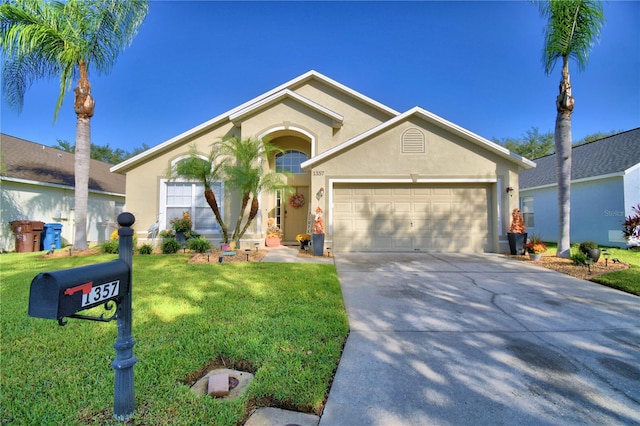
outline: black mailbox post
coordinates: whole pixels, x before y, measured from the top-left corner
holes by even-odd
[[[111,365],[115,372],[114,403],[114,416],[117,420],[126,421],[132,417],[135,408],[133,367],[137,360],[133,353],[134,340],[131,333],[132,318],[131,279],[131,272],[133,245],[132,239],[133,233],[132,226],[136,218],[130,213],[122,213],[118,216],[119,230],[119,259],[110,262],[38,274],[32,281],[30,290],[28,314],[33,317],[57,320],[60,325],[67,324],[62,320],[67,317],[101,321],[117,320],[118,335],[114,347],[117,355]],[[108,309],[112,309],[114,302],[117,306],[116,314],[108,318],[82,315],[77,312],[101,305]]]

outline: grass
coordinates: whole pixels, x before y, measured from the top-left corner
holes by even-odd
[[[625,270],[616,271],[596,276],[592,281],[633,294],[640,296],[640,250],[629,250],[613,247],[599,247],[607,250],[610,255],[610,261],[613,259],[618,259],[623,262],[629,264],[629,268]],[[547,253],[556,254],[557,245],[554,243],[546,243],[548,248]],[[575,250],[572,246],[572,251]]]
[[[133,275],[133,336],[136,340],[134,354],[139,359],[134,368],[136,408],[131,424],[160,425],[205,424],[234,425],[244,420],[253,406],[268,405],[318,413],[322,410],[348,331],[347,320],[335,267],[331,265],[266,263],[188,264],[188,255],[134,256]],[[27,315],[30,282],[37,273],[108,261],[118,257],[114,255],[45,259],[32,252],[0,255],[2,279],[0,287],[1,330],[0,424],[72,425],[77,424],[113,424],[113,371],[110,366],[115,356],[114,344],[117,333],[115,322],[101,323],[70,319],[67,326],[59,327],[56,321],[32,318]],[[252,370],[256,376],[242,398],[226,401],[192,394],[188,386],[202,369],[216,359]]]

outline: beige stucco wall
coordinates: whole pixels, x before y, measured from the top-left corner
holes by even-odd
[[[482,179],[492,183],[493,198],[491,217],[496,219],[494,241],[500,242],[505,238],[509,225],[510,211],[518,206],[518,165],[495,154],[488,150],[418,118],[413,118],[388,129],[383,133],[371,137],[331,158],[316,165],[311,171],[313,188],[325,187],[330,189],[331,179],[362,181],[373,178],[380,180],[399,182],[405,180],[433,181],[452,180],[463,182],[477,182]],[[426,135],[426,154],[402,154],[401,149],[402,133],[411,128],[418,128]],[[325,197],[320,206],[327,212],[329,198]],[[510,195],[504,191],[508,186],[516,189]]]
[[[16,220],[40,221],[46,223],[58,223],[62,224],[61,236],[63,245],[73,244],[74,238],[74,191],[70,188],[38,185],[2,180],[2,225],[0,229],[0,250],[13,251],[15,247],[15,237],[11,230],[9,222]],[[116,222],[117,211],[116,206],[124,203],[126,197],[115,195],[89,192],[87,216],[87,236],[90,244],[96,244],[109,238],[109,233],[117,227]]]
[[[356,100],[352,96],[318,81],[312,80],[294,90],[297,93],[343,116],[344,117],[343,126],[335,131],[329,139],[322,138],[319,142],[317,153],[323,152],[376,126],[390,119],[393,115]]]

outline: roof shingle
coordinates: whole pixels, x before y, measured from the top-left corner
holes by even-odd
[[[640,162],[640,127],[591,142],[576,146],[572,148],[572,164],[571,181],[623,172]],[[536,168],[524,170],[519,174],[520,189],[524,189],[555,184],[557,183],[556,166],[556,155],[552,154],[535,160]]]
[[[20,179],[42,183],[64,185],[72,188],[75,186],[74,155],[61,150],[4,134],[0,134],[0,148],[2,152],[2,168],[0,173],[2,177]],[[111,165],[97,160],[90,160],[90,169],[89,190],[121,194],[125,194],[125,186],[126,176],[110,172]]]

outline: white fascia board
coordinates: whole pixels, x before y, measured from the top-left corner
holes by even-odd
[[[631,173],[640,168],[640,163],[638,163],[625,170],[623,172],[625,175]]]
[[[356,144],[370,136],[375,134],[396,123],[404,119],[408,115],[409,111],[407,111],[375,127],[338,145],[302,163],[300,168],[304,169],[312,167],[317,163]]]
[[[302,163],[301,167],[305,169],[313,166],[324,159],[350,147],[371,136],[384,130],[413,115],[421,116],[422,118],[461,136],[464,138],[495,152],[499,155],[512,161],[517,163],[526,169],[536,167],[534,162],[516,154],[503,147],[446,120],[419,107],[415,107],[395,117],[333,148],[328,150],[317,156]]]
[[[412,110],[430,121],[464,137],[464,138],[498,153],[498,155],[518,163],[522,166],[527,169],[536,167],[536,163],[511,151],[500,145],[478,135],[439,116],[419,107],[416,107]]]
[[[50,183],[17,178],[14,178],[3,176],[0,181],[14,182],[23,184],[39,186],[51,188],[62,189],[74,191],[75,190],[74,186]],[[113,196],[121,197],[125,197],[125,193],[117,193],[105,191],[95,190],[89,189],[89,192],[92,193]]]
[[[329,78],[314,70],[311,70],[303,74],[242,104],[223,113],[158,145],[110,168],[110,172],[117,172],[139,162],[145,158],[170,146],[209,127],[219,124],[226,120],[231,116],[253,104],[310,78],[315,78],[335,87],[335,88],[359,99],[391,115],[398,115],[398,112],[339,83]]]
[[[285,89],[259,101],[233,114],[229,115],[229,118],[236,126],[240,124],[246,116],[263,108],[278,102],[286,98],[290,98],[315,111],[330,118],[335,123],[333,127],[337,128],[341,127],[344,119],[343,116],[294,92],[289,89]]]
[[[575,180],[571,180],[571,184],[574,184],[590,182],[625,176],[625,172],[617,172],[609,174],[590,177]],[[519,190],[521,193],[523,192],[542,189],[553,188],[557,187],[557,183],[554,182],[549,184],[532,187],[522,189],[521,187]]]

